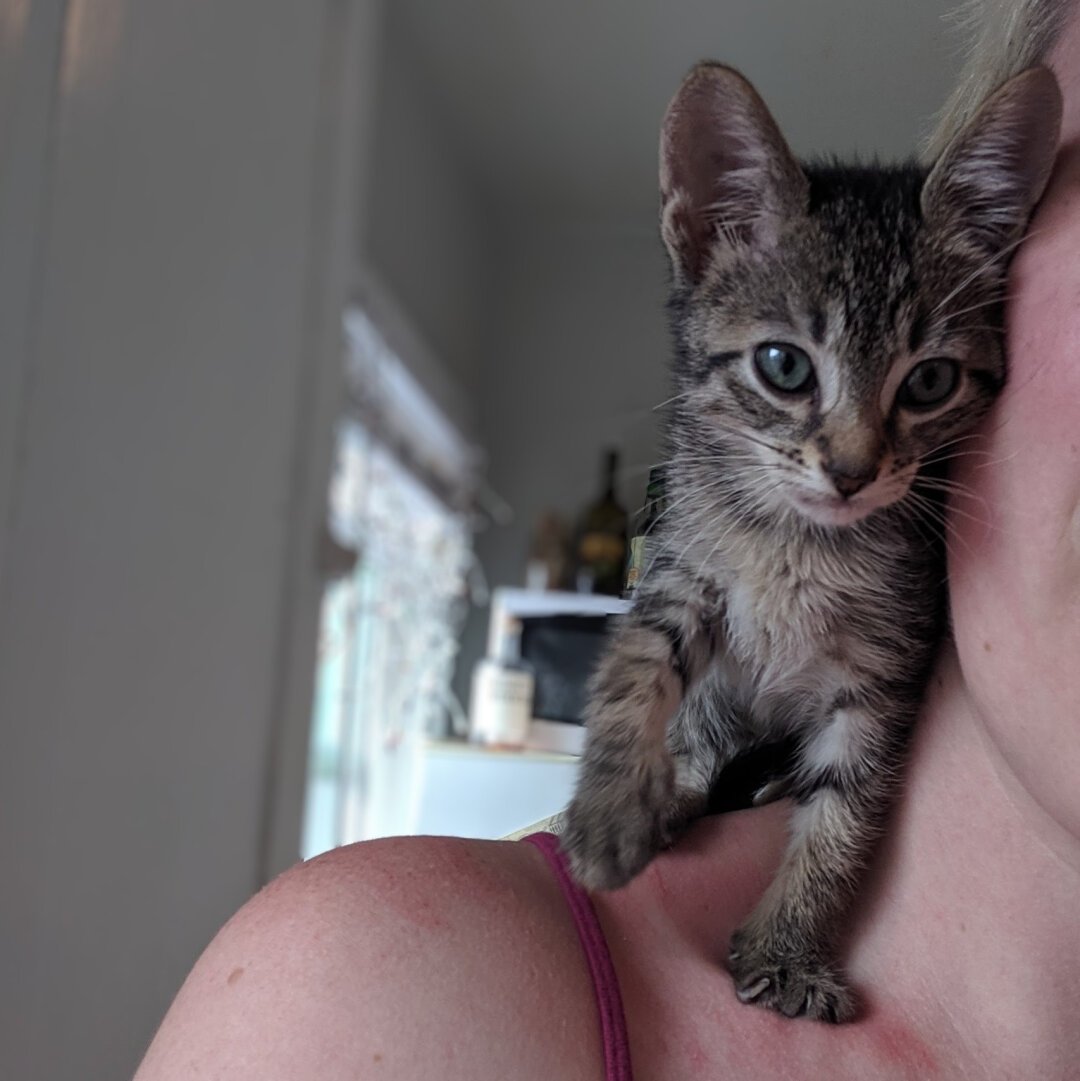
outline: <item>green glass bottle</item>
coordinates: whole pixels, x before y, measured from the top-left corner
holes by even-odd
[[[603,593],[618,596],[623,589],[627,547],[627,514],[616,497],[615,482],[618,464],[618,451],[607,450],[604,457],[601,497],[588,507],[583,517],[578,536],[576,585],[579,592]]]
[[[624,597],[631,597],[643,576],[649,568],[658,548],[655,527],[667,508],[667,502],[664,471],[663,466],[654,466],[650,471],[644,508],[635,525],[629,548],[629,555],[624,592]]]

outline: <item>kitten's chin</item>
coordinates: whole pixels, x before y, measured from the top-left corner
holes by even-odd
[[[840,496],[796,493],[791,496],[791,503],[799,514],[820,526],[838,528],[850,526],[864,519],[880,508],[881,504],[875,500],[861,499],[857,496],[848,500]]]

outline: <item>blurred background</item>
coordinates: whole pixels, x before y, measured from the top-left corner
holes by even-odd
[[[298,859],[353,840],[412,831],[498,837],[561,809],[574,783],[583,679],[648,542],[635,542],[663,509],[660,430],[666,390],[665,259],[655,230],[657,130],[665,105],[690,64],[707,55],[735,63],[757,84],[798,153],[908,154],[950,88],[958,63],[943,0],[221,0],[0,0],[0,1077],[51,1081],[129,1076],[183,977],[218,926],[266,880]]]

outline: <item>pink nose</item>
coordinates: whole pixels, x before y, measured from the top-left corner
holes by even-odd
[[[831,480],[838,493],[848,499],[868,485],[876,476],[876,467],[856,469],[847,464],[836,463],[824,466],[825,471]]]

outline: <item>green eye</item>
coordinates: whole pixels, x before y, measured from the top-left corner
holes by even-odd
[[[785,393],[808,393],[816,384],[813,366],[807,353],[798,347],[784,343],[764,343],[756,348],[754,354],[754,364],[760,376],[772,387]]]
[[[915,409],[925,409],[942,403],[954,392],[959,380],[959,366],[954,360],[947,358],[933,358],[919,363],[909,374],[901,385],[897,398],[899,405]]]

